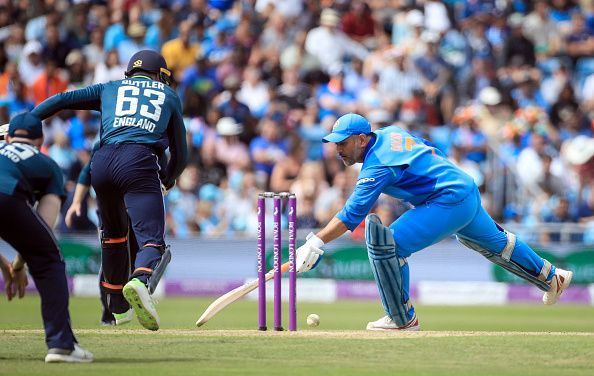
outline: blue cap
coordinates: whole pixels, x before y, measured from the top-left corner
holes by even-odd
[[[15,137],[16,130],[23,130],[27,132],[27,134],[20,134],[16,135],[16,137],[20,137],[32,139],[36,139],[43,136],[42,123],[40,119],[36,116],[32,114],[27,112],[28,113],[23,113],[16,116],[10,120],[8,133],[10,137]]]
[[[371,134],[371,125],[367,119],[360,115],[352,113],[348,113],[348,114],[341,116],[335,123],[330,134],[327,135],[321,140],[325,143],[331,142],[336,143],[341,142],[352,135],[367,134]]]

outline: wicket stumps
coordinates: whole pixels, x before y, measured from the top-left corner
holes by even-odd
[[[296,313],[296,267],[295,263],[296,225],[296,196],[288,192],[265,192],[258,195],[258,208],[257,212],[258,222],[257,270],[258,274],[258,328],[263,331],[267,330],[266,309],[266,240],[265,224],[266,210],[266,199],[273,198],[273,253],[274,265],[273,269],[274,297],[273,303],[274,311],[274,330],[279,331],[283,330],[282,324],[281,269],[282,260],[281,255],[282,244],[281,211],[281,204],[283,199],[287,199],[288,219],[288,230],[289,270],[289,331],[295,331],[297,326]]]

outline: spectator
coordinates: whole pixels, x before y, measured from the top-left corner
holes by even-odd
[[[525,65],[534,66],[536,62],[534,48],[534,44],[524,36],[522,28],[524,20],[523,16],[518,13],[513,13],[508,19],[508,23],[511,29],[510,35],[506,42],[504,49],[504,64],[509,65],[514,64],[520,66]]]
[[[68,82],[62,75],[62,71],[58,69],[58,62],[51,60],[47,60],[44,72],[33,82],[31,88],[33,100],[36,106],[49,97],[67,90]]]
[[[95,68],[93,81],[95,84],[109,82],[109,81],[123,79],[126,71],[126,67],[120,63],[117,51],[111,50],[105,55],[105,60],[98,63]]]
[[[375,34],[375,22],[372,16],[371,8],[365,1],[359,0],[354,0],[351,5],[351,9],[344,15],[342,25],[342,31],[350,38],[369,47],[375,47],[375,41],[373,38]]]
[[[27,86],[31,86],[43,73],[45,67],[41,55],[43,48],[41,44],[35,40],[29,42],[24,46],[21,59],[18,67],[19,75]]]
[[[269,117],[264,117],[260,122],[260,136],[256,137],[250,144],[250,151],[251,157],[254,163],[254,173],[255,171],[258,187],[264,188],[268,186],[268,182],[273,170],[275,164],[284,157],[286,156],[288,150],[287,144],[281,137],[279,125],[275,120]]]
[[[244,72],[244,75],[240,89],[237,94],[237,99],[248,106],[253,117],[260,118],[266,113],[270,102],[269,87],[262,79],[260,70],[254,66],[247,66]]]
[[[332,116],[336,117],[355,110],[355,98],[353,94],[349,92],[347,92],[344,86],[344,72],[339,69],[333,69],[330,75],[330,79],[328,83],[320,86],[316,93],[316,96],[319,107],[319,118],[322,119],[328,116]]]
[[[271,190],[275,192],[285,192],[290,190],[291,186],[297,178],[305,160],[305,153],[301,143],[298,138],[295,137],[291,139],[287,155],[274,165],[271,176],[270,185]]]
[[[218,120],[216,127],[218,136],[214,146],[217,160],[227,166],[227,176],[231,177],[234,172],[249,170],[250,165],[249,152],[247,146],[239,140],[239,136],[243,131],[243,126],[230,117],[224,117]]]
[[[46,26],[45,37],[45,41],[42,52],[42,56],[45,61],[54,60],[59,68],[64,68],[66,65],[65,61],[68,54],[72,48],[67,41],[60,38],[60,33],[57,25],[49,24]]]
[[[305,43],[305,49],[320,61],[324,70],[335,69],[341,69],[343,59],[348,56],[353,56],[362,60],[368,55],[368,51],[362,45],[351,39],[338,28],[340,21],[340,17],[336,11],[326,7],[322,12],[320,18],[320,26],[309,31]]]
[[[175,19],[175,15],[169,7],[164,6],[160,8],[160,13],[159,20],[148,28],[144,40],[144,45],[149,48],[158,51],[160,51],[164,43],[176,37]]]
[[[118,43],[117,48],[119,61],[124,62],[128,62],[134,54],[139,51],[147,48],[144,44],[144,38],[146,31],[146,27],[142,23],[138,22],[134,22],[129,25],[127,29],[127,37]]]
[[[579,58],[586,57],[592,57],[594,54],[594,30],[591,30],[586,27],[584,17],[581,13],[577,12],[572,15],[572,32],[566,37],[567,49],[567,53],[576,63]]]
[[[443,120],[447,122],[450,120],[454,110],[454,96],[453,89],[450,83],[451,72],[443,59],[439,56],[438,47],[439,36],[431,32],[424,32],[423,39],[427,44],[427,51],[425,55],[417,58],[415,62],[416,67],[420,74],[422,86],[424,92],[429,102],[434,103],[440,110]]]
[[[168,64],[169,69],[173,72],[177,80],[181,80],[184,70],[194,64],[196,57],[200,50],[200,44],[191,41],[191,33],[193,25],[189,19],[180,24],[178,37],[163,44],[161,52]]]

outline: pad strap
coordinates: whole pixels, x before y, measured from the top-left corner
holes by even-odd
[[[552,265],[548,260],[544,259],[543,258],[544,263],[538,276],[538,279],[544,282],[546,282],[548,276],[551,270],[552,266]]]
[[[501,254],[502,259],[509,262],[511,259],[516,243],[516,235],[510,232],[505,231],[508,240],[506,245]]]

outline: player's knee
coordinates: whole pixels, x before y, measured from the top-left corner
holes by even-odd
[[[102,249],[107,249],[120,250],[124,249],[127,250],[128,238],[126,235],[120,236],[108,236],[103,232],[101,232],[101,241]]]
[[[365,236],[368,252],[370,257],[376,259],[380,258],[395,257],[395,245],[396,245],[392,231],[387,227],[383,225],[379,217],[375,214],[370,214],[366,217],[365,226]]]

